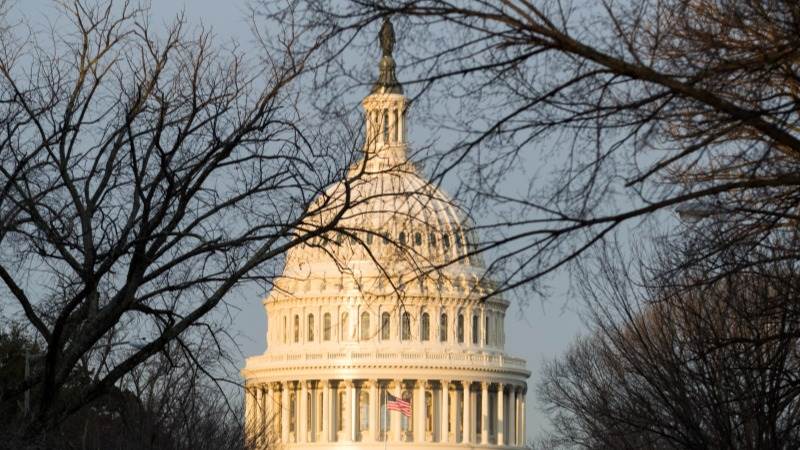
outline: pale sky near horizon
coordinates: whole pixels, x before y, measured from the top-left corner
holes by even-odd
[[[584,329],[575,311],[581,307],[581,301],[568,298],[566,276],[561,276],[550,280],[552,295],[543,302],[537,300],[531,301],[527,306],[511,305],[506,316],[506,350],[510,355],[526,358],[532,374],[528,382],[527,408],[528,414],[528,437],[533,438],[545,426],[546,420],[541,412],[536,398],[535,391],[542,362],[562,353],[577,333]],[[214,28],[215,38],[221,42],[236,39],[246,46],[250,35],[246,12],[247,0],[152,0],[152,24],[158,26],[171,20],[177,12],[183,9],[190,24],[203,24]],[[252,297],[233,300],[239,311],[235,318],[236,329],[233,334],[240,336],[239,342],[245,355],[261,354],[265,348],[265,313],[261,303],[263,292],[254,292]],[[55,13],[52,0],[18,0],[11,8],[18,8],[34,20]],[[413,146],[415,134],[412,128],[408,135]],[[417,136],[419,142],[425,138]],[[527,182],[521,179],[523,185]]]

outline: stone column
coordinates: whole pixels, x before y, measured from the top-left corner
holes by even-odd
[[[385,114],[386,109],[379,109],[379,128],[378,139],[379,147],[382,147],[386,142],[384,130],[386,130],[388,125],[386,122],[387,118],[387,114]]]
[[[413,414],[413,426],[414,442],[419,443],[425,442],[425,380],[417,380],[414,389],[414,397]]]
[[[271,386],[268,382],[264,387],[263,414],[263,418],[261,426],[262,430],[262,445],[266,445],[271,438],[272,422],[272,391]]]
[[[393,442],[400,442],[401,428],[401,413],[394,411],[393,417],[391,421],[392,439]],[[394,396],[400,399],[401,395],[401,380],[394,380]]]
[[[525,400],[525,391],[523,390],[520,397],[520,426],[519,424],[520,433],[519,442],[524,444],[526,437],[525,433],[526,433],[526,417],[525,411],[526,407]]]
[[[330,395],[329,380],[320,380],[322,388],[322,405],[320,406],[322,409],[322,429],[320,441],[324,443],[328,442],[330,438]]]
[[[450,306],[449,316],[448,345],[457,345],[457,324],[458,308],[454,305]]]
[[[466,306],[462,312],[464,316],[464,341],[463,345],[472,346],[472,334],[478,332],[472,328],[472,314],[473,314],[471,306]],[[457,334],[457,314],[455,318],[456,320],[456,336]],[[451,245],[455,245],[454,241]],[[452,237],[455,239],[455,236]],[[456,340],[457,342],[457,335]]]
[[[376,442],[379,440],[380,423],[377,415],[380,403],[378,399],[378,389],[377,380],[369,380],[369,416],[368,420],[369,430],[369,438],[365,440]]]
[[[245,437],[248,444],[252,444],[253,436],[253,425],[254,421],[253,417],[254,411],[254,401],[252,392],[252,388],[246,386],[245,389]]]
[[[516,438],[516,387],[512,385],[509,390],[509,402],[508,435],[508,445],[517,445]]]
[[[306,380],[300,380],[299,405],[299,416],[297,419],[297,423],[296,430],[298,435],[296,441],[302,443],[306,442],[307,438],[308,423],[307,422],[308,415],[307,413],[308,409],[307,394],[308,392]]]
[[[488,383],[484,381],[481,385],[481,431],[481,445],[488,445],[489,426],[488,428],[489,416],[489,398]]]
[[[504,438],[505,432],[505,413],[504,392],[504,388],[503,384],[499,384],[498,386],[497,409],[497,423],[496,427],[497,433],[497,445],[501,446],[505,444]]]
[[[256,437],[255,445],[260,445],[262,437],[263,430],[262,425],[264,421],[264,399],[261,385],[257,385],[255,389],[255,416],[254,414],[255,421],[253,429]]]
[[[282,386],[281,399],[281,423],[281,442],[288,443],[289,439],[289,414],[291,410],[289,403],[289,382],[284,382]]]
[[[462,443],[471,443],[471,429],[470,418],[471,414],[470,395],[470,386],[471,382],[467,381],[462,381],[463,389],[463,409],[462,418],[463,422],[462,429]]]
[[[487,336],[486,335],[487,331],[486,324],[486,310],[485,306],[480,308],[480,313],[478,322],[479,335],[478,333],[479,347],[482,348],[486,347]]]
[[[317,311],[317,319],[315,323],[316,328],[317,328],[316,332],[316,336],[318,336],[317,342],[324,343],[324,312],[322,306],[320,306]]]
[[[398,141],[401,143],[405,141],[404,136],[404,115],[402,105],[397,109],[398,122],[397,120],[398,126]]]
[[[442,380],[441,385],[440,421],[440,443],[448,443],[449,425],[449,380]]]

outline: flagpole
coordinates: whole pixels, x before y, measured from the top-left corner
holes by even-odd
[[[386,428],[384,431],[384,449],[386,450],[388,443],[388,410],[387,399],[386,395],[389,387],[385,387],[384,390],[384,412],[383,410],[384,416],[384,424]]]

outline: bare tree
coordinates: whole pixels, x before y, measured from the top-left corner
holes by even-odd
[[[736,449],[790,449],[800,440],[800,385],[797,378],[800,361],[797,349],[800,336],[800,311],[797,307],[800,288],[796,264],[781,262],[766,264],[771,249],[734,246],[712,258],[685,265],[676,273],[674,262],[695,251],[692,246],[669,246],[659,246],[657,256],[650,269],[632,268],[619,264],[620,258],[601,257],[594,268],[602,275],[584,278],[583,293],[592,305],[591,334],[578,339],[564,356],[547,365],[538,392],[556,428],[550,440],[567,448],[614,449],[692,449],[707,448]],[[750,258],[759,264],[742,264]]]
[[[627,222],[649,217],[662,210],[677,208],[690,215],[724,212],[735,225],[728,239],[760,239],[797,220],[799,138],[798,134],[800,7],[795,1],[719,0],[543,1],[354,0],[340,4],[310,0],[304,2],[309,23],[339,23],[343,45],[351,45],[365,25],[393,13],[400,32],[405,84],[417,90],[417,108],[429,100],[430,122],[442,124],[441,130],[459,131],[460,141],[436,154],[431,166],[438,177],[456,170],[462,179],[460,192],[491,212],[476,230],[485,237],[476,250],[495,252],[494,267],[508,266],[506,284],[495,293],[530,283],[568,263]],[[504,181],[513,171],[529,179],[529,187],[509,186]],[[346,79],[360,74],[345,70]]]
[[[210,327],[193,329],[172,341],[158,353],[133,369],[101,397],[68,416],[60,424],[33,438],[24,435],[25,401],[38,405],[38,396],[17,402],[6,402],[0,412],[0,419],[4,425],[0,431],[0,448],[121,449],[245,449],[244,435],[239,405],[230,394],[238,377],[238,360],[224,350],[237,351],[235,344],[221,345],[217,341],[222,334]],[[11,322],[0,327],[0,392],[15,386],[24,375],[24,366],[40,368],[42,354],[23,324]],[[81,367],[73,372],[72,380],[62,387],[62,396],[70,396],[92,381],[91,367]],[[264,448],[272,448],[272,439],[265,435]],[[231,383],[227,389],[222,383]]]
[[[9,19],[10,4],[3,4],[0,37],[0,278],[11,299],[5,314],[18,310],[33,329],[44,356],[29,377],[3,391],[0,402],[15,401],[33,389],[37,401],[27,434],[39,434],[112,391],[140,366],[178,343],[187,354],[201,350],[191,330],[208,328],[207,316],[248,281],[268,284],[287,249],[334,229],[338,214],[325,215],[330,221],[300,227],[307,215],[320,213],[308,203],[345,170],[353,152],[353,143],[336,149],[332,137],[318,135],[301,126],[300,93],[293,85],[316,61],[316,51],[324,38],[298,26],[276,27],[272,41],[260,34],[262,46],[256,55],[214,45],[210,29],[188,30],[182,16],[162,30],[149,25],[148,11],[129,1],[103,2],[74,0],[57,3],[60,14],[47,29]],[[89,378],[65,396],[65,388],[79,372]]]

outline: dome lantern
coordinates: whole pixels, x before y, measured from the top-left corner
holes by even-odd
[[[395,166],[406,162],[406,132],[405,121],[407,102],[401,85],[397,80],[395,71],[396,65],[392,55],[395,43],[395,39],[393,27],[389,19],[385,18],[379,34],[380,45],[382,50],[382,55],[379,65],[379,75],[369,95],[361,102],[365,112],[365,135],[364,152],[368,160],[372,160],[371,165],[378,168]]]

